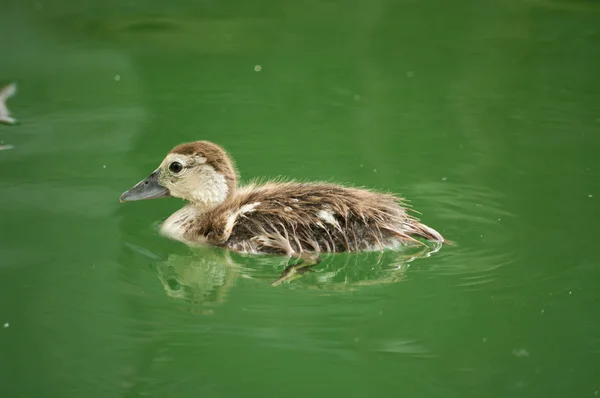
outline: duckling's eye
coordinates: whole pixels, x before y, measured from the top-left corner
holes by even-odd
[[[171,162],[169,166],[169,170],[174,173],[179,173],[183,168],[183,166],[178,162]]]

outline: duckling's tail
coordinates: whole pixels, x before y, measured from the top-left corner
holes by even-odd
[[[413,225],[414,229],[413,234],[421,237],[431,241],[435,241],[436,243],[443,244],[443,243],[448,244],[454,245],[455,243],[444,238],[440,233],[424,224],[417,222]]]

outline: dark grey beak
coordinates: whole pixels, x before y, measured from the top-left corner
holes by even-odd
[[[149,199],[161,198],[170,196],[169,190],[159,184],[158,178],[160,174],[160,169],[157,169],[145,179],[136,184],[136,185],[121,195],[120,199],[120,203]]]

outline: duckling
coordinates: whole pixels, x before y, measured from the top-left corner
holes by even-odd
[[[148,199],[173,197],[185,200],[189,203],[166,219],[159,228],[162,235],[191,245],[215,245],[243,254],[267,253],[299,258],[300,262],[294,272],[286,268],[287,275],[305,273],[308,266],[317,264],[320,260],[318,254],[322,252],[352,252],[394,249],[408,245],[426,245],[415,238],[423,238],[440,245],[446,241],[441,234],[408,214],[404,199],[391,194],[325,182],[304,182],[275,180],[238,186],[238,173],[233,161],[221,146],[207,141],[197,141],[178,145],[170,151],[155,171],[120,196],[121,203]]]

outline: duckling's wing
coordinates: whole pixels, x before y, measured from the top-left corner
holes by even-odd
[[[441,236],[408,215],[401,203],[401,199],[391,195],[378,193],[362,189],[350,188],[329,184],[277,183],[246,190],[227,206],[220,208],[218,222],[213,224],[221,243],[231,248],[254,252],[268,252],[290,254],[307,251],[323,251],[330,252],[353,251],[378,248],[382,250],[386,248],[396,247],[397,243],[411,244],[420,243],[415,237],[438,240]]]

